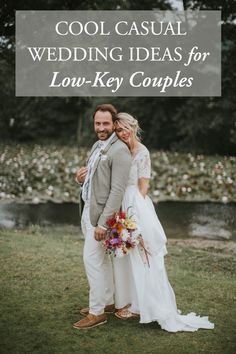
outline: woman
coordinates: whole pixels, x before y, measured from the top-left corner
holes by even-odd
[[[161,328],[171,332],[184,331],[195,331],[199,328],[212,329],[215,325],[208,321],[208,317],[200,317],[192,313],[185,316],[180,314],[176,306],[175,295],[171,286],[169,283],[164,264],[164,257],[167,253],[166,246],[166,236],[156,214],[152,201],[147,195],[151,170],[149,150],[140,142],[139,136],[140,130],[137,120],[127,113],[120,113],[117,115],[116,128],[116,134],[122,141],[126,143],[130,150],[133,158],[128,185],[126,189],[122,205],[122,209],[128,213],[133,215],[140,229],[144,243],[144,248],[140,245],[132,250],[127,257],[130,264],[126,268],[124,276],[127,286],[121,280],[122,274],[119,274],[118,284],[116,286],[116,299],[118,299],[118,307],[122,303],[122,307],[116,314],[117,317],[124,319],[140,315],[140,323],[145,323],[156,321],[160,324]],[[130,307],[124,306],[125,301],[130,302]]]

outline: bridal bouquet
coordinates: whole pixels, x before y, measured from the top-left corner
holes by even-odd
[[[135,221],[132,217],[128,217],[125,212],[116,212],[114,216],[108,219],[106,223],[108,227],[107,234],[107,238],[103,241],[103,245],[105,248],[107,253],[116,257],[122,257],[132,250],[132,249],[138,245],[142,237],[138,229]]]

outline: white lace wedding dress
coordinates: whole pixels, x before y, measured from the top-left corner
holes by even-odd
[[[121,307],[130,302],[131,304],[130,311],[140,314],[140,323],[146,323],[156,321],[160,324],[161,328],[170,332],[185,331],[195,331],[201,328],[210,329],[214,328],[214,324],[208,321],[208,317],[201,317],[192,312],[187,315],[181,315],[177,308],[174,291],[169,283],[164,263],[164,257],[167,253],[166,244],[166,236],[157,216],[151,199],[147,196],[144,198],[139,191],[138,186],[138,179],[141,177],[150,178],[150,156],[146,147],[140,143],[136,154],[133,158],[128,185],[123,199],[122,210],[128,212],[128,214],[133,215],[140,229],[148,255],[146,256],[144,250],[139,246],[132,250],[130,254],[116,261],[123,265],[115,274],[117,286],[116,291],[117,300]]]

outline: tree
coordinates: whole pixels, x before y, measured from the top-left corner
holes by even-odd
[[[0,137],[6,139],[10,139],[22,141],[35,141],[45,139],[53,139],[68,141],[68,137],[70,137],[69,141],[73,142],[77,139],[87,142],[89,141],[89,130],[86,126],[86,121],[82,122],[82,118],[91,104],[91,98],[40,98],[36,97],[28,98],[14,97],[14,74],[15,66],[14,59],[15,49],[14,45],[15,25],[15,10],[98,10],[104,9],[111,10],[130,10],[134,9],[147,10],[151,10],[154,6],[163,9],[167,9],[171,7],[166,0],[160,0],[128,1],[124,0],[114,1],[106,0],[101,1],[83,0],[77,3],[71,0],[36,0],[33,2],[29,0],[9,1],[4,0],[1,11],[0,22],[0,30],[2,41],[0,42],[1,68],[0,87],[1,102],[0,107],[2,114],[0,125]]]
[[[188,98],[160,98],[143,97],[109,98],[60,98],[14,97],[14,56],[15,10],[26,10],[30,9],[39,10],[132,10],[149,10],[156,8],[163,10],[170,9],[169,1],[165,0],[123,0],[115,1],[105,0],[101,1],[83,0],[77,3],[71,0],[20,0],[16,2],[9,0],[4,0],[0,15],[0,30],[1,34],[0,51],[0,138],[24,141],[35,141],[45,139],[55,139],[66,142],[75,142],[78,137],[80,143],[89,145],[93,141],[91,116],[96,104],[103,102],[110,102],[115,104],[119,110],[127,111],[138,118],[144,131],[144,141],[149,147],[167,149],[189,150],[197,152],[232,154],[236,153],[236,75],[235,68],[236,46],[236,2],[232,0],[221,2],[217,0],[208,1],[204,0],[183,0],[185,9],[216,10],[222,10],[222,97]]]

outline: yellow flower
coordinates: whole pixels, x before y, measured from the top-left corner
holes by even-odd
[[[136,229],[136,224],[134,220],[129,219],[124,221],[124,226],[128,229]]]

